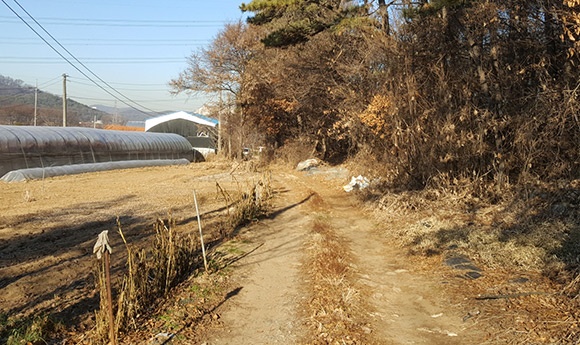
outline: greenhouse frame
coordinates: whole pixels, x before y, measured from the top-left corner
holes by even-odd
[[[22,169],[41,168],[82,164],[125,161],[160,160],[171,160],[186,159],[191,162],[198,158],[188,139],[176,134],[116,131],[76,127],[42,127],[20,126],[0,126],[0,177],[11,171]]]

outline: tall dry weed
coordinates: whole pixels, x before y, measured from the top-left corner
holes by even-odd
[[[197,268],[203,267],[200,243],[194,232],[186,233],[177,231],[173,219],[157,219],[153,225],[155,236],[150,246],[139,248],[127,242],[122,230],[122,226],[118,220],[118,231],[124,243],[127,254],[126,270],[116,297],[117,301],[115,321],[116,334],[140,327],[140,319],[146,316],[164,298],[170,294],[173,288],[193,274]],[[265,173],[257,182],[248,185],[246,189],[240,188],[235,192],[224,191],[217,183],[217,193],[225,198],[228,210],[221,225],[221,238],[231,235],[236,228],[267,214],[271,208],[270,201],[272,194],[270,175]],[[94,343],[104,343],[108,335],[104,276],[101,268],[97,270],[97,282],[101,297],[100,308],[96,315],[96,329],[93,337]]]

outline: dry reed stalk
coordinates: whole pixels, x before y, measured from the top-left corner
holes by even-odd
[[[109,340],[112,345],[116,345],[115,319],[113,315],[112,298],[111,282],[110,269],[110,255],[107,250],[104,254],[105,279],[106,283],[106,295],[108,316],[109,334]]]
[[[127,301],[136,301],[136,289],[134,276],[136,267],[135,262],[135,256],[123,233],[119,218],[117,218],[118,231],[125,245],[127,252],[127,268],[128,266],[127,274],[124,278],[117,302],[118,306],[115,328],[118,333],[121,328],[121,321],[128,320],[132,322],[134,327],[136,327],[135,319],[134,316],[137,315],[138,306],[136,302],[132,303],[124,303]]]
[[[140,249],[136,251],[131,248],[122,232],[121,225],[118,223],[118,228],[125,245],[128,254],[127,261],[128,272],[126,273],[119,293],[116,328],[117,332],[128,328],[128,325],[137,328],[136,319],[159,300],[170,293],[172,287],[187,278],[198,265],[198,249],[193,239],[188,236],[181,236],[177,233],[171,220],[167,222],[161,219],[157,219],[154,225],[155,233],[155,240],[150,247]]]
[[[161,299],[169,294],[172,288],[180,282],[186,279],[200,265],[199,254],[200,249],[192,236],[180,235],[175,229],[172,220],[166,221],[158,218],[154,225],[155,239],[150,247],[134,250],[123,234],[121,223],[117,219],[118,231],[125,245],[127,253],[127,271],[124,276],[117,299],[117,310],[114,329],[116,333],[138,327],[137,318],[157,303]],[[235,210],[229,216],[227,221],[228,229],[232,229],[267,213],[270,207],[269,200],[272,194],[269,177],[265,174],[258,182],[252,185],[245,191],[238,190],[238,197],[234,200],[229,193],[216,183],[217,191],[223,195],[228,207],[235,204]],[[101,332],[104,328],[103,323],[98,323],[97,332]],[[106,316],[99,316],[98,321],[101,317],[104,321]],[[105,281],[100,278],[101,283]]]
[[[245,190],[238,184],[238,188],[237,192],[233,198],[216,183],[222,193],[226,202],[226,206],[228,214],[227,220],[223,226],[222,236],[227,237],[238,227],[265,215],[270,211],[271,207],[270,201],[273,193],[271,185],[271,176],[268,174],[263,174],[258,181],[246,187]]]
[[[94,270],[96,278],[96,282],[99,292],[99,310],[95,311],[95,320],[96,324],[94,329],[94,333],[90,336],[92,343],[105,343],[107,338],[108,332],[106,306],[107,305],[106,298],[106,285],[104,275],[104,263],[102,260],[98,260],[94,266]]]

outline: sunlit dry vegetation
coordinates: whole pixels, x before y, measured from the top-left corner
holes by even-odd
[[[350,162],[376,181],[370,200],[409,199],[409,203],[421,203],[425,195],[439,194],[433,201],[451,195],[471,211],[485,209],[495,218],[512,217],[513,222],[490,222],[493,242],[505,240],[516,248],[546,246],[539,258],[535,255],[536,268],[551,267],[553,253],[569,273],[577,269],[571,254],[559,251],[578,230],[577,216],[580,161],[580,129],[578,95],[578,5],[576,1],[468,1],[440,0],[411,2],[327,1],[317,2],[252,1],[241,8],[253,14],[247,23],[227,26],[211,48],[201,53],[210,63],[198,62],[171,83],[176,92],[216,91],[229,93],[236,109],[224,119],[245,128],[225,134],[241,145],[243,133],[258,132],[254,139],[276,150],[292,163],[315,155],[330,163]],[[192,71],[204,71],[204,78],[193,76]],[[476,228],[461,230],[474,236]]]
[[[412,254],[443,255],[451,248],[466,253],[487,267],[539,272],[556,284],[574,283],[565,290],[571,296],[577,296],[579,219],[580,195],[580,105],[578,101],[580,17],[579,0],[491,1],[436,0],[388,2],[384,1],[252,1],[240,7],[251,15],[247,24],[229,25],[206,56],[221,56],[219,71],[229,70],[224,79],[228,89],[186,73],[171,83],[176,92],[218,91],[230,94],[235,109],[224,119],[245,128],[226,133],[227,141],[242,143],[243,133],[258,132],[254,138],[246,138],[246,145],[265,143],[290,163],[315,156],[331,163],[348,163],[354,174],[363,173],[374,181],[373,188],[362,196],[376,208],[378,218],[392,220],[386,231],[395,233]],[[196,68],[211,70],[217,66],[201,63]],[[245,40],[231,41],[230,30]],[[397,226],[397,221],[407,223],[410,227]]]
[[[154,313],[156,309],[173,291],[175,287],[204,270],[200,237],[197,231],[179,231],[173,219],[157,219],[154,224],[155,236],[150,245],[139,247],[127,242],[123,234],[122,225],[118,220],[118,231],[123,239],[127,253],[127,260],[122,283],[115,295],[114,310],[114,334],[121,335],[129,331],[139,329],[142,321]],[[227,211],[218,225],[218,229],[213,228],[207,229],[204,238],[205,243],[217,244],[230,236],[240,226],[266,215],[270,210],[270,200],[272,193],[269,177],[265,174],[257,182],[244,186],[240,185],[238,190],[229,192],[219,187],[218,197],[225,196],[224,200]],[[104,268],[103,264],[99,263],[96,273],[100,299],[100,308],[96,314],[96,330],[88,336],[92,343],[107,343],[109,333]]]

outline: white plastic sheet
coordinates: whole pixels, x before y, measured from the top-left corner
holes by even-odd
[[[22,169],[51,167],[78,164],[97,163],[117,161],[176,159],[184,158],[194,160],[192,147],[187,139],[176,134],[115,131],[76,127],[65,127],[0,126],[0,176],[13,170]]]
[[[346,192],[350,192],[356,189],[361,190],[366,188],[369,186],[370,182],[367,178],[362,176],[363,175],[360,175],[356,177],[352,177],[350,182],[346,185],[342,187],[345,191]]]
[[[180,159],[176,160],[149,160],[127,161],[123,161],[100,163],[81,164],[60,166],[41,168],[35,168],[14,170],[9,172],[0,178],[0,180],[7,182],[20,182],[28,180],[39,179],[56,176],[78,174],[83,173],[121,169],[155,166],[178,165],[186,165],[190,163],[188,159]]]

